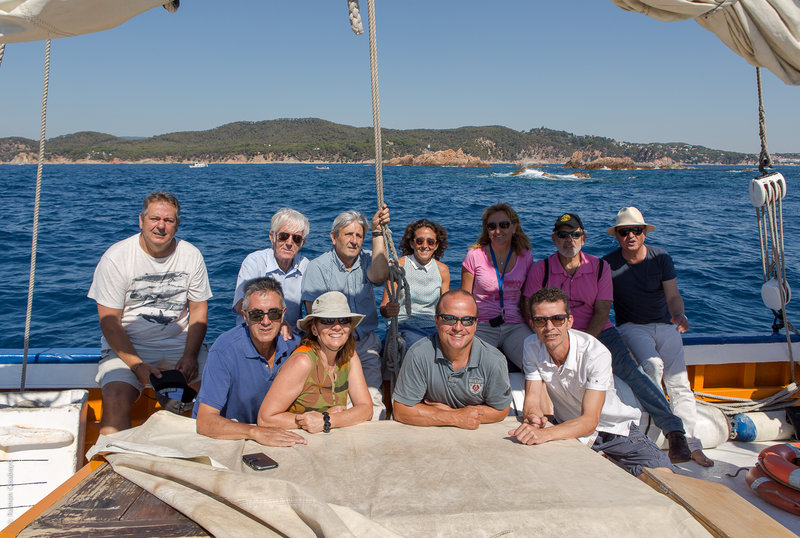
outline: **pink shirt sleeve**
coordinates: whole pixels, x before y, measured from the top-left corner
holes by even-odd
[[[523,292],[523,296],[529,297],[542,288],[542,284],[544,277],[544,267],[545,263],[544,260],[539,260],[531,265],[527,274],[525,286]]]

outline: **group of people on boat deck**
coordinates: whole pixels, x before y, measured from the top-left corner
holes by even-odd
[[[567,212],[556,219],[551,238],[557,253],[535,263],[518,214],[507,204],[496,204],[484,210],[480,235],[463,260],[461,287],[451,290],[449,269],[439,260],[448,245],[447,229],[425,218],[407,225],[400,245],[407,288],[388,285],[389,263],[383,232],[391,218],[385,205],[368,221],[359,211],[344,211],[335,218],[330,232],[333,248],[310,262],[299,253],[309,234],[309,220],[298,211],[283,207],[272,216],[269,237],[272,247],[249,254],[241,265],[232,302],[238,324],[218,337],[209,352],[203,342],[208,324],[207,303],[211,293],[203,257],[195,247],[175,237],[180,220],[180,205],[172,194],[154,191],[145,198],[139,218],[141,232],[110,247],[98,263],[88,296],[96,301],[103,339],[97,379],[103,394],[102,434],[131,427],[131,408],[149,381],[169,369],[178,369],[199,392],[194,405],[198,433],[221,439],[252,439],[264,445],[289,446],[307,442],[293,428],[315,433],[387,417],[383,399],[384,375],[373,286],[386,285],[379,312],[386,318],[397,317],[406,349],[391,398],[394,420],[418,426],[448,425],[475,430],[481,423],[498,422],[507,417],[512,399],[506,359],[521,369],[526,377],[522,424],[508,433],[525,445],[575,437],[637,476],[644,467],[671,468],[671,463],[693,460],[702,465],[711,465],[694,433],[698,415],[686,372],[680,334],[689,328],[672,261],[664,250],[643,243],[653,228],[635,207],[621,208],[608,232],[621,246],[601,259],[581,252],[587,235],[579,215]],[[668,439],[668,456],[637,429],[641,412],[618,399],[614,376],[625,382]],[[608,320],[613,302],[618,327]],[[372,250],[361,248],[371,232]]]

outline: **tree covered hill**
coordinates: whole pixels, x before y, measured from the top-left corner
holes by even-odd
[[[372,128],[352,127],[315,118],[302,118],[230,123],[210,130],[178,132],[138,139],[122,138],[95,132],[82,132],[51,138],[46,145],[46,158],[51,161],[93,161],[110,162],[152,160],[170,162],[199,161],[290,161],[356,162],[374,159]],[[694,164],[714,163],[725,164],[754,163],[756,155],[722,151],[681,143],[655,143],[645,144],[622,142],[603,137],[579,135],[540,127],[525,131],[518,131],[501,126],[470,126],[451,129],[382,130],[384,159],[411,154],[417,155],[429,150],[433,151],[462,148],[464,152],[488,161],[527,162],[564,162],[577,150],[590,157],[629,157],[638,163],[669,159],[677,163]],[[38,141],[18,137],[0,138],[0,162],[34,162],[38,147]]]

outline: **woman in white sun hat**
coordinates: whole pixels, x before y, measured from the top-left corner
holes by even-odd
[[[333,428],[349,426],[371,419],[372,413],[372,402],[357,353],[354,329],[365,316],[350,312],[346,297],[341,292],[331,291],[321,295],[312,303],[312,313],[297,321],[297,327],[307,334],[279,372],[259,410],[258,425],[279,427],[287,429],[302,428],[310,433],[329,432]],[[347,408],[348,394],[353,404],[351,408]]]

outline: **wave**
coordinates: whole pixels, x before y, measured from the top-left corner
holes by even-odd
[[[585,180],[591,178],[583,178],[573,174],[555,174],[536,169],[528,168],[517,170],[517,171],[506,173],[502,173],[496,172],[491,174],[492,177],[517,177],[549,180],[562,181],[576,181]]]

